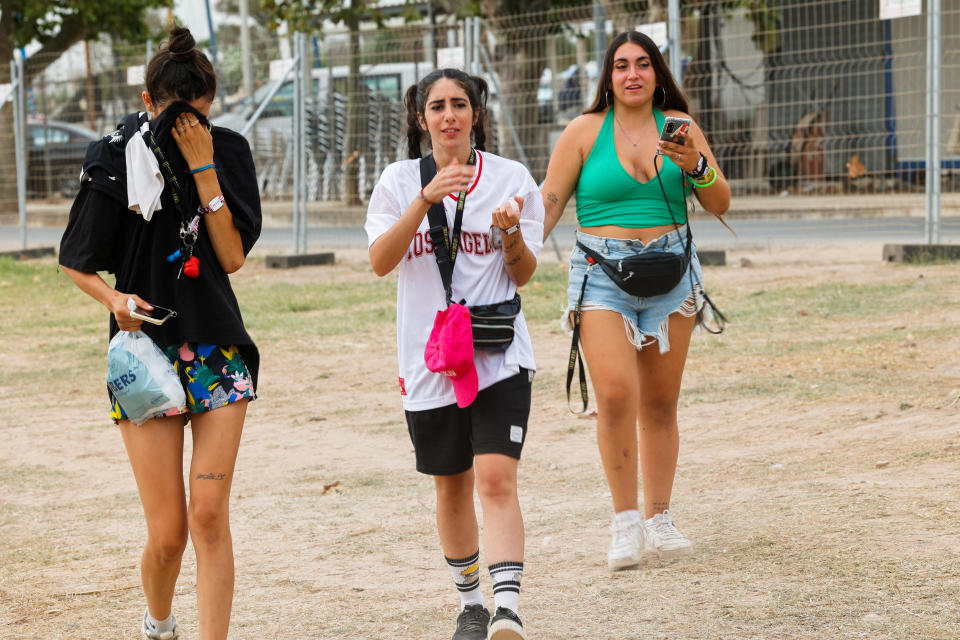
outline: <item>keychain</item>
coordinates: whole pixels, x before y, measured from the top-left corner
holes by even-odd
[[[181,273],[192,279],[199,277],[199,259],[193,256],[193,251],[199,232],[199,227],[200,215],[196,215],[186,227],[181,224],[180,233],[181,242],[185,246],[166,257],[167,261],[171,263],[179,259],[181,260],[181,265],[177,277],[179,280]]]

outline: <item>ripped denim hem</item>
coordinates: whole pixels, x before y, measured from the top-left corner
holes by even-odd
[[[712,321],[713,317],[712,309],[705,302],[704,293],[701,283],[697,282],[682,303],[665,317],[655,332],[646,332],[640,331],[635,322],[615,309],[611,309],[604,305],[585,301],[581,307],[581,311],[598,310],[604,310],[613,311],[620,314],[623,321],[628,341],[639,351],[655,342],[659,343],[659,350],[661,354],[666,353],[670,350],[669,335],[669,319],[675,312],[684,317],[697,317],[695,330],[699,330],[704,323]],[[574,308],[567,308],[564,312],[561,321],[562,328],[568,333],[572,333],[573,328],[571,318]]]

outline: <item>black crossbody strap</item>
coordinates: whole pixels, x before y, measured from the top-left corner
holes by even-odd
[[[142,127],[142,136],[145,143],[157,159],[160,168],[167,182],[171,183],[171,192],[174,202],[183,215],[181,207],[181,199],[185,198],[183,188],[173,171],[171,166],[160,148],[152,131],[147,127]]]
[[[584,367],[579,348],[579,334],[583,299],[589,271],[589,266],[584,276],[583,282],[577,304],[574,311],[573,334],[566,381],[566,387],[568,406],[570,408],[570,390],[575,369],[579,364],[579,380],[582,403],[582,410],[578,412],[570,409],[572,413],[585,413],[588,406],[588,393]]]
[[[429,230],[434,256],[437,262],[448,305],[452,302],[452,279],[453,265],[449,249],[449,241],[446,217],[442,202],[431,204],[427,213]],[[432,154],[420,159],[421,186],[426,187],[436,174],[436,165]]]
[[[467,191],[461,191],[458,196],[457,205],[452,236],[449,234],[446,216],[442,201],[431,205],[427,213],[429,229],[429,234],[446,296],[447,305],[453,302],[452,287],[452,275],[459,246],[460,235],[464,208]],[[437,173],[435,160],[432,154],[420,159],[421,187],[426,187]],[[476,152],[472,148],[467,164],[472,166],[476,161]]]
[[[657,154],[654,158],[654,166],[658,183],[666,206],[676,230],[679,226],[667,196],[660,176],[660,172],[657,166],[657,157],[661,154]],[[684,248],[684,256],[689,264],[691,257],[692,235],[691,222],[688,214],[686,222],[686,244]],[[683,194],[685,203],[687,198],[685,177],[681,173],[681,190]]]
[[[604,259],[603,256],[593,250],[577,240],[575,245],[582,250],[588,257],[598,264],[602,264]]]

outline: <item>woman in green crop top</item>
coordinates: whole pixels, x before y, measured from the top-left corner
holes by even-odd
[[[607,258],[622,258],[648,249],[681,253],[686,245],[686,196],[692,190],[703,209],[720,218],[729,207],[730,191],[703,134],[694,121],[679,144],[658,141],[665,116],[689,118],[687,103],[652,39],[633,30],[616,36],[607,50],[594,104],[567,126],[554,149],[542,189],[546,211],[544,238],[551,232],[575,190],[579,241]],[[669,509],[679,450],[677,407],[681,380],[692,331],[705,313],[702,274],[693,246],[688,272],[672,292],[639,299],[621,290],[600,269],[589,265],[582,250],[575,247],[571,255],[568,311],[574,310],[583,288],[580,335],[595,394],[598,417],[598,444],[615,509],[607,564],[614,570],[635,566],[647,560],[692,554],[692,544],[674,525]],[[639,508],[637,476],[638,463],[642,472],[643,516]]]

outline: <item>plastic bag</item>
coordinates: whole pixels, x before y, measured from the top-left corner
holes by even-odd
[[[109,343],[108,355],[107,385],[130,420],[139,426],[151,418],[182,413],[186,410],[186,399],[184,389],[172,364],[150,337],[141,331],[129,332],[120,330]]]

